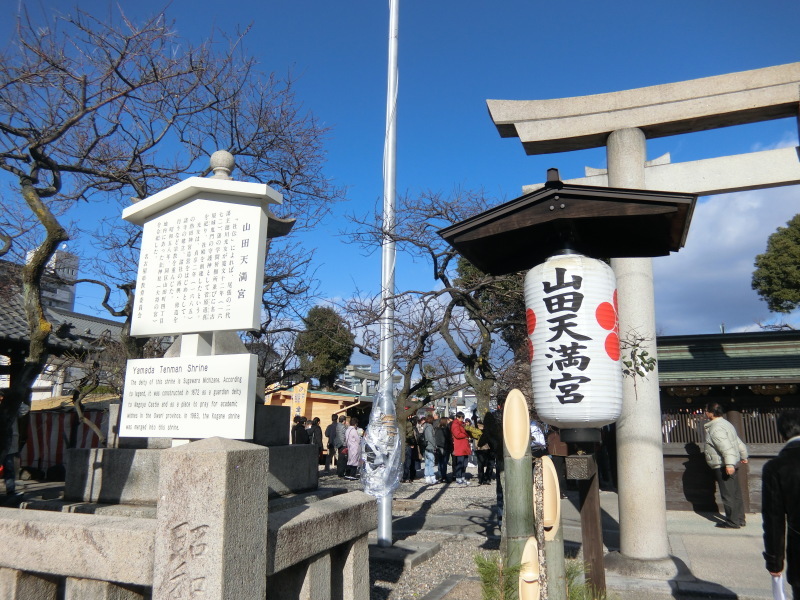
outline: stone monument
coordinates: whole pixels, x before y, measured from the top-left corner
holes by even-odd
[[[197,439],[218,436],[234,439],[252,439],[256,394],[256,357],[247,351],[235,335],[235,331],[259,329],[266,245],[270,232],[270,221],[278,221],[267,206],[282,202],[282,195],[266,185],[230,180],[234,157],[223,151],[212,155],[213,178],[191,177],[123,210],[123,218],[144,228],[131,327],[132,336],[180,335],[180,342],[166,358],[128,360],[119,437],[159,437]],[[283,220],[271,228],[273,236],[287,233],[292,226]],[[226,339],[235,353],[222,349],[221,339]]]

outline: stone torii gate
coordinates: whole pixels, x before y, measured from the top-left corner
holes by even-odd
[[[528,155],[564,152],[606,145],[608,170],[587,169],[586,177],[565,183],[693,193],[707,195],[800,183],[800,148],[788,148],[674,164],[670,164],[668,156],[646,163],[646,139],[800,115],[800,62],[780,66],[618,92],[571,98],[525,101],[487,100],[490,115],[502,137],[518,137]],[[620,546],[618,569],[658,578],[671,578],[678,574],[675,560],[671,558],[667,534],[658,374],[657,369],[634,388],[631,378],[625,378],[623,409],[617,428]],[[651,356],[656,356],[656,343],[652,265],[650,258],[621,258],[610,261],[618,279],[620,339],[632,332],[647,339],[644,346]],[[526,194],[542,185],[524,186]]]

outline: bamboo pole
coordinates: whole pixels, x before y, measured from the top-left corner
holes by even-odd
[[[520,565],[525,547],[529,538],[535,535],[533,511],[533,488],[530,446],[530,419],[526,400],[522,393],[515,389],[510,392],[506,400],[503,417],[505,487],[504,492],[504,517],[506,554],[504,564],[508,566]]]

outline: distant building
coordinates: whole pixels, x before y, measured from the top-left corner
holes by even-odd
[[[75,282],[77,278],[79,267],[79,257],[63,249],[58,249],[48,263],[46,273],[41,283],[42,302],[46,306],[71,311],[75,310]],[[27,253],[29,259],[31,253]]]
[[[69,393],[71,383],[80,379],[83,374],[79,359],[102,339],[120,340],[121,322],[74,312],[75,302],[75,282],[78,274],[79,258],[75,255],[59,248],[48,264],[48,269],[42,281],[42,299],[47,318],[54,326],[48,342],[49,360],[33,387],[33,399],[38,400]],[[11,374],[24,363],[29,341],[29,330],[22,302],[20,276],[21,265],[0,259],[0,288],[6,293],[0,294],[0,387],[8,386]]]

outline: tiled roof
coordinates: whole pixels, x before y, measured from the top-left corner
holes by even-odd
[[[716,385],[728,383],[800,383],[800,331],[775,331],[769,332],[734,333],[703,335],[658,337],[658,359],[659,379],[661,386],[695,384]]]
[[[22,304],[22,297],[18,294],[12,294],[8,296],[0,295],[0,339],[11,341],[23,341],[27,340],[28,328]]]
[[[114,321],[52,308],[45,308],[46,317],[54,325],[53,331],[48,340],[49,351],[56,354],[71,351],[77,351],[87,348],[90,342],[98,337],[107,329],[118,340],[122,324]],[[27,323],[21,294],[14,293],[0,296],[0,350],[7,351],[12,347],[20,348],[27,345],[29,340]]]
[[[90,339],[95,339],[107,331],[113,339],[119,339],[123,324],[117,321],[73,312],[53,307],[47,309],[49,313],[53,318],[54,325],[67,324],[71,325],[70,334],[83,338]]]

